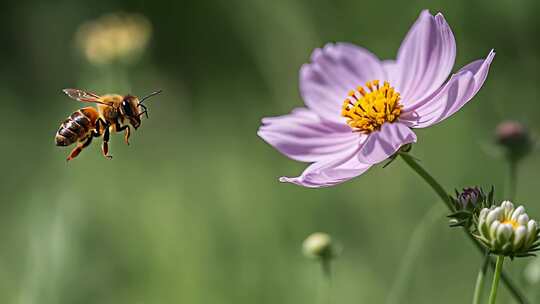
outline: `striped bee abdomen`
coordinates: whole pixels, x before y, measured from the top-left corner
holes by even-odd
[[[56,145],[59,146],[67,146],[73,143],[83,139],[87,137],[90,132],[95,129],[95,124],[98,117],[98,113],[97,110],[91,107],[87,107],[79,110],[70,115],[61,125],[58,130],[55,137]]]

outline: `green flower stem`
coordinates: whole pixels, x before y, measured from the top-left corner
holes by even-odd
[[[504,260],[504,256],[501,255],[497,257],[497,259],[496,266],[493,280],[490,294],[489,299],[489,304],[495,304],[499,282],[501,276]]]
[[[331,281],[332,274],[331,267],[331,258],[327,258],[323,257],[322,259],[321,257],[321,266],[323,274],[326,280]]]
[[[406,163],[419,175],[429,184],[447,206],[451,212],[456,211],[450,200],[450,197],[441,185],[409,154],[401,152],[399,154]],[[503,283],[518,303],[524,304],[528,304],[529,302],[521,292],[517,288],[508,275],[502,271],[501,276]],[[485,248],[468,232],[466,228],[462,228],[467,236],[475,245],[482,254],[485,252]],[[495,262],[491,257],[490,262],[491,267],[495,267]]]
[[[322,277],[320,290],[319,295],[319,302],[317,303],[324,304],[328,304],[332,303],[331,293],[332,289],[332,279],[331,258],[321,258],[320,261],[322,269]]]
[[[516,193],[517,187],[517,169],[518,164],[517,161],[511,160],[509,162],[509,171],[508,192],[508,197],[511,201],[515,200]]]
[[[476,282],[475,287],[473,298],[473,304],[479,304],[481,303],[482,293],[484,285],[484,279],[486,274],[490,259],[489,253],[488,252],[485,256],[482,267],[479,270]]]
[[[450,211],[454,212],[455,208],[452,203],[449,196],[444,188],[415,160],[412,156],[407,153],[400,153],[400,155],[407,164],[429,184],[446,205]]]
[[[408,243],[407,249],[401,261],[399,269],[397,273],[393,284],[388,293],[387,304],[391,304],[402,303],[405,292],[411,281],[418,258],[431,232],[433,227],[440,219],[444,217],[444,207],[438,204],[433,204],[417,225]]]

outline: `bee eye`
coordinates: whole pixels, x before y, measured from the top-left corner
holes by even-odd
[[[133,114],[131,110],[131,108],[128,102],[124,101],[122,103],[122,107],[126,116],[134,115]]]

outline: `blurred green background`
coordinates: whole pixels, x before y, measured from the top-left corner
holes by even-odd
[[[499,200],[503,198],[508,166],[492,154],[493,129],[503,118],[523,121],[538,135],[540,47],[538,38],[540,3],[534,0],[512,1],[508,0],[386,1],[263,0],[193,1],[32,1],[5,2],[0,12],[0,88],[2,136],[0,190],[0,303],[321,303],[329,296],[331,303],[386,303],[415,227],[434,204],[441,206],[428,230],[415,236],[427,245],[417,253],[399,303],[462,303],[470,301],[481,257],[460,232],[447,228],[446,212],[432,191],[400,159],[387,168],[375,167],[362,177],[336,187],[316,190],[278,183],[277,177],[298,175],[306,165],[285,158],[255,135],[262,117],[284,114],[303,104],[298,92],[298,71],[313,49],[332,41],[349,41],[366,47],[382,58],[393,58],[405,33],[423,8],[443,12],[455,33],[458,51],[456,68],[487,55],[492,47],[498,52],[484,88],[464,110],[442,124],[419,132],[419,141],[412,152],[449,190],[469,185],[495,186]],[[142,95],[161,88],[165,92],[148,103],[150,116],[132,136],[131,146],[125,146],[121,135],[113,136],[111,147],[113,161],[101,157],[98,140],[71,163],[64,161],[70,149],[56,148],[53,139],[60,123],[83,104],[69,100],[60,90],[66,87],[77,87],[101,93],[112,92]],[[103,67],[89,64],[75,46],[75,32],[82,23],[112,12],[145,14],[153,29],[146,51],[132,64]],[[301,241],[313,231],[327,231],[345,248],[335,265],[331,291],[327,290],[317,264],[301,256]],[[519,172],[518,203],[526,204],[530,215],[540,219],[538,176],[540,158],[537,153],[524,161]],[[530,294],[539,287],[526,285],[521,271],[530,260],[515,261],[508,269]]]

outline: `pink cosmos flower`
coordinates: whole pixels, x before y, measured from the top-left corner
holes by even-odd
[[[313,163],[298,177],[282,177],[279,181],[292,183],[307,187],[325,187],[338,184],[360,175],[372,166],[385,160],[396,153],[402,145],[416,142],[417,138],[412,129],[429,127],[451,116],[473,98],[483,85],[495,54],[493,49],[486,58],[470,63],[448,78],[455,62],[456,48],[454,36],[442,13],[432,16],[426,9],[421,14],[404,39],[399,49],[396,60],[381,60],[366,49],[347,43],[327,44],[324,48],[313,51],[310,63],[303,65],[300,71],[300,90],[306,107],[294,109],[290,114],[263,119],[258,135],[286,156],[299,161]]]

